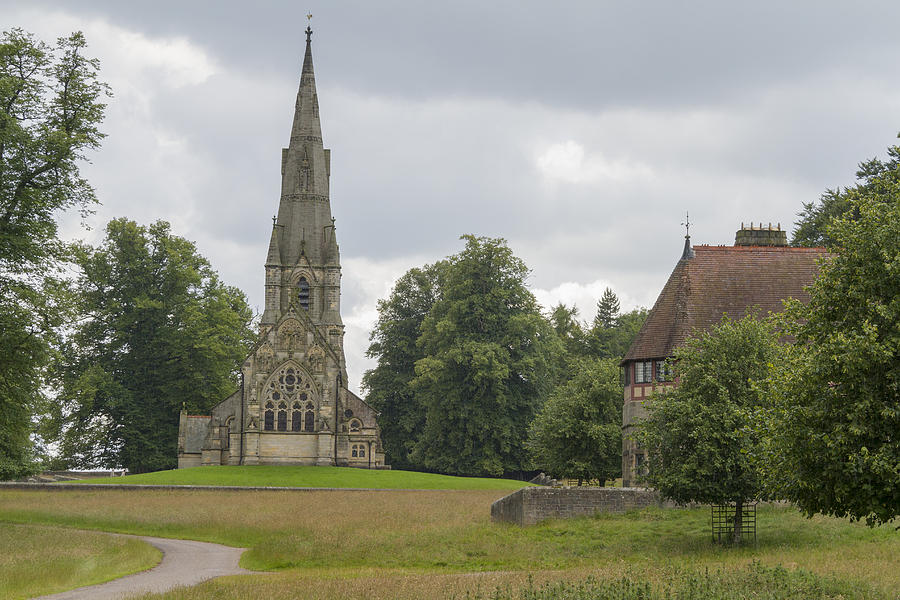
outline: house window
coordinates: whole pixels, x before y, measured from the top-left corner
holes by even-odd
[[[655,379],[659,382],[668,382],[673,380],[673,378],[670,366],[666,360],[658,360],[655,364],[656,373]]]
[[[351,457],[356,458],[358,457],[358,445],[353,444],[351,450]]]
[[[641,384],[650,383],[652,380],[652,361],[642,361],[634,363],[634,384]]]
[[[359,449],[359,457],[361,458],[365,458],[366,456],[366,451],[364,446],[360,444]]]
[[[300,305],[303,309],[308,310],[310,302],[310,286],[305,277],[301,277],[298,283],[298,300]]]
[[[642,453],[637,453],[635,456],[635,475],[640,476],[646,475],[647,471],[646,466],[646,456]]]
[[[359,432],[361,429],[361,423],[358,419],[354,419],[350,421],[350,431],[353,432]]]

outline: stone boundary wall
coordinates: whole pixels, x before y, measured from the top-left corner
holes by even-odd
[[[118,484],[60,483],[0,482],[0,491],[8,489],[38,491],[56,491],[115,490],[144,491],[148,490],[221,491],[280,491],[307,492],[329,491],[358,492],[395,492],[399,491],[434,492],[468,492],[472,490],[432,489],[383,488],[334,488],[310,487],[242,486],[183,485]]]
[[[532,525],[549,518],[567,518],[592,515],[598,513],[621,513],[631,510],[653,506],[670,508],[676,506],[670,502],[663,503],[655,490],[641,488],[587,487],[526,487],[495,501],[491,507],[491,517],[493,521],[511,522],[520,525]]]

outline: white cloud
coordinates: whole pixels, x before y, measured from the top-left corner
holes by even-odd
[[[642,178],[649,178],[653,176],[651,168],[647,165],[622,159],[610,160],[599,153],[587,154],[583,145],[573,140],[553,144],[538,153],[535,158],[535,165],[545,179],[574,184],[603,182],[608,180],[618,182]]]

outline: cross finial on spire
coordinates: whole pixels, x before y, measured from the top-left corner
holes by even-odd
[[[691,224],[689,220],[689,212],[686,212],[686,218],[685,222],[681,223],[681,225],[686,227],[686,237],[690,237],[690,233],[689,229]]]
[[[308,21],[308,25],[306,29],[307,42],[310,42],[312,33],[311,26],[311,20],[313,16],[310,12],[306,16],[306,17]]]

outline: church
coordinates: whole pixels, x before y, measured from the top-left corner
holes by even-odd
[[[178,468],[218,465],[286,464],[386,469],[375,410],[347,388],[347,375],[343,345],[344,328],[340,312],[341,264],[329,194],[330,152],[323,145],[311,49],[312,31],[308,26],[305,53],[288,147],[282,150],[281,163],[282,185],[278,212],[273,224],[265,266],[265,308],[261,317],[259,339],[242,365],[240,389],[212,409],[211,415],[180,415],[178,442]]]

